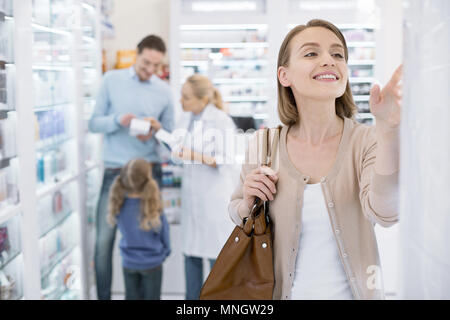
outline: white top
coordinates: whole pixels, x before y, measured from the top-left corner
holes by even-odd
[[[184,146],[198,152],[212,154],[216,160],[218,167],[212,168],[205,164],[183,164],[183,170],[181,199],[182,251],[184,255],[206,258],[215,259],[224,245],[236,225],[229,219],[228,210],[228,203],[235,186],[238,182],[239,174],[239,167],[220,160],[226,155],[226,138],[234,135],[227,135],[227,131],[234,133],[236,127],[232,119],[224,112],[209,104],[200,115],[192,117],[182,124],[182,128],[188,128],[184,142]],[[215,136],[211,136],[211,129],[215,130]]]
[[[291,300],[323,299],[330,300],[343,300],[354,299],[342,263],[339,256],[337,244],[332,231],[331,224],[322,191],[320,182],[317,184],[307,184],[305,188],[304,194],[302,214],[302,229],[300,234],[298,254],[297,255],[294,279],[291,291]]]

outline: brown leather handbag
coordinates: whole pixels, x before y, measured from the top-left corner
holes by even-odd
[[[200,300],[272,300],[274,284],[273,251],[273,240],[271,224],[269,216],[269,203],[256,198],[255,203],[248,218],[244,218],[243,227],[236,226],[219,254],[213,267],[200,292]],[[270,144],[270,129],[265,129],[261,151],[264,156],[261,161],[262,165],[272,166],[279,138],[279,127],[275,133],[271,148]]]

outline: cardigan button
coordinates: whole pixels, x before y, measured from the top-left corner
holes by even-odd
[[[237,242],[239,241],[239,237],[235,237],[234,241],[235,239],[235,242]]]
[[[333,206],[334,208],[334,203],[333,202],[329,202],[328,205],[328,207],[332,208]]]

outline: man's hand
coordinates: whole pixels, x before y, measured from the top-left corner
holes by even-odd
[[[133,114],[129,113],[121,116],[119,120],[120,125],[124,127],[129,127],[132,119],[137,117]]]
[[[145,117],[147,118],[143,118],[143,120],[150,122],[151,126],[149,133],[146,135],[138,135],[137,137],[140,141],[145,142],[149,140],[153,135],[156,132],[162,127],[161,123],[159,121],[152,117]]]
[[[156,119],[152,117],[147,117],[142,119],[148,121],[151,123],[151,127],[152,131],[154,129],[155,132],[159,130],[162,126],[160,122]]]

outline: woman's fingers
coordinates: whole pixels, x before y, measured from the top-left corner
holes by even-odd
[[[276,193],[276,188],[274,182],[265,175],[263,174],[258,174],[254,176],[254,181],[256,181],[264,183],[267,188],[273,193]]]
[[[257,197],[264,201],[270,201],[274,200],[274,195],[276,192],[276,187],[275,185],[278,180],[278,176],[276,172],[272,169],[266,166],[262,166],[255,169],[247,176],[244,185],[244,192],[247,197]]]
[[[249,195],[252,196],[258,197],[259,198],[264,201],[268,201],[268,199],[264,193],[257,189],[250,189],[249,191]]]
[[[253,181],[249,181],[247,185],[250,189],[256,189],[262,192],[266,197],[272,201],[274,199],[273,194],[265,184],[261,182]]]
[[[271,168],[266,166],[262,166],[255,169],[250,173],[255,174],[263,174],[267,176],[275,183],[278,181],[278,174]]]

